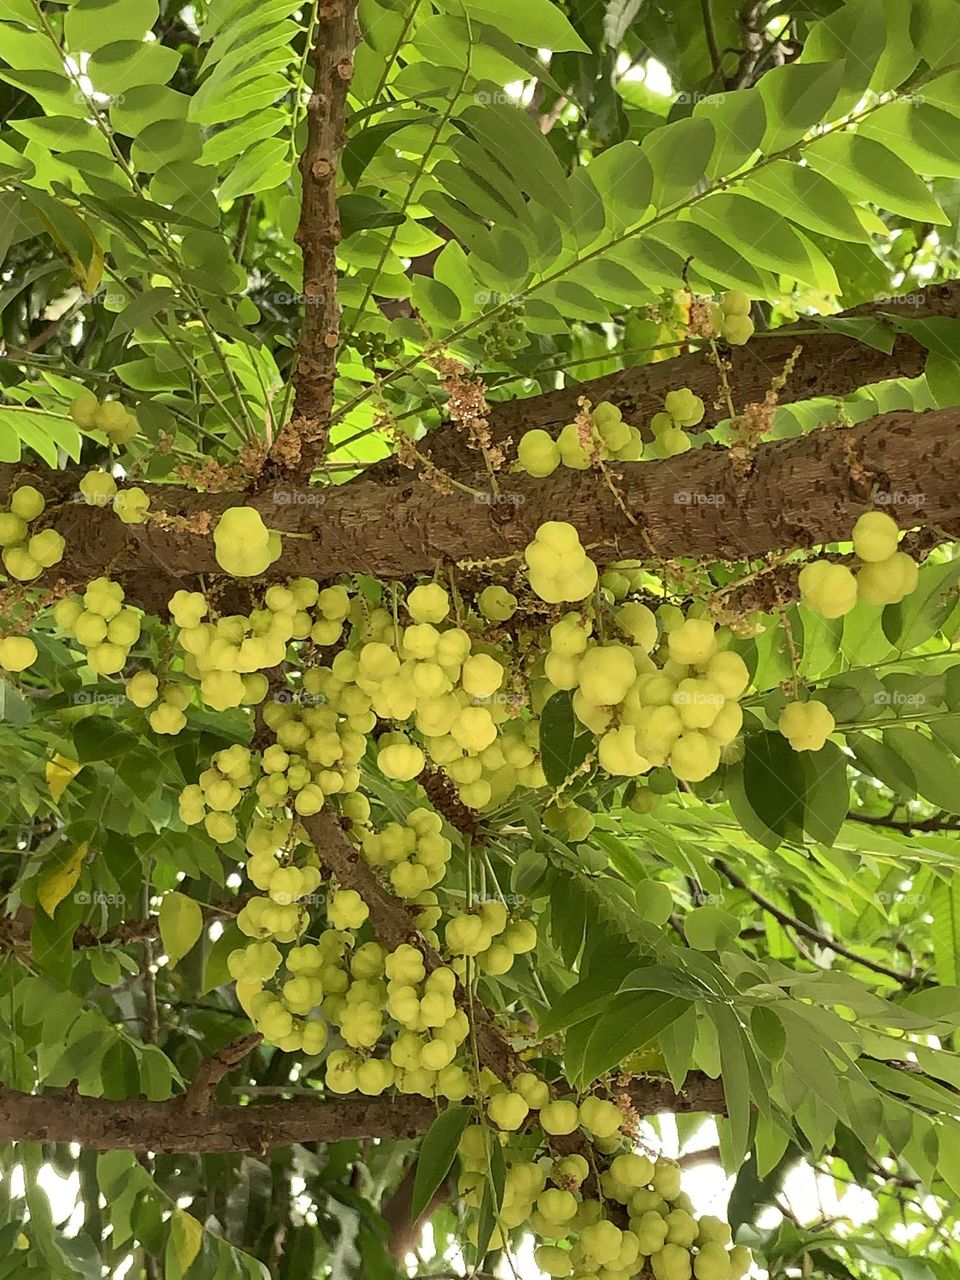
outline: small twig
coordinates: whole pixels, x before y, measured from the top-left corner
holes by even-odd
[[[217,1087],[227,1074],[238,1066],[262,1041],[263,1037],[259,1032],[239,1037],[226,1045],[202,1063],[183,1098],[184,1108],[192,1112],[202,1112],[210,1107]]]
[[[754,890],[722,860],[716,859],[714,865],[731,885],[748,893],[755,903],[785,926],[822,946],[851,961],[895,981],[902,986],[912,988],[922,984],[923,980],[911,972],[898,971],[858,954],[791,914],[779,908],[768,898]]]

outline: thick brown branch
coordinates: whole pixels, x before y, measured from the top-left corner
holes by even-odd
[[[354,1096],[312,1101],[300,1098],[245,1105],[212,1104],[204,1108],[190,1108],[186,1094],[164,1102],[129,1099],[119,1100],[81,1096],[74,1089],[48,1090],[34,1096],[0,1086],[0,1141],[73,1142],[91,1150],[146,1150],[161,1152],[267,1151],[271,1147],[362,1138],[412,1139],[425,1133],[438,1115],[434,1100],[402,1096],[378,1099]],[[723,1113],[724,1105],[720,1082],[693,1072],[680,1096],[675,1094],[667,1081],[650,1078],[635,1081],[627,1090],[638,1113],[697,1111]]]
[[[519,555],[543,521],[560,518],[573,522],[592,557],[601,563],[624,557],[743,560],[790,547],[808,547],[847,537],[859,514],[884,503],[904,524],[950,530],[960,524],[960,495],[956,483],[960,452],[960,410],[952,408],[921,413],[894,412],[852,428],[829,427],[801,437],[762,444],[744,469],[737,469],[728,450],[711,445],[666,461],[623,465],[613,479],[617,493],[603,475],[560,469],[547,480],[505,476],[498,501],[474,499],[459,492],[442,494],[419,480],[389,489],[363,480],[325,491],[275,487],[249,499],[239,494],[200,494],[184,488],[156,487],[153,506],[191,519],[248,501],[259,509],[269,527],[310,533],[310,538],[286,539],[283,554],[264,576],[275,580],[302,574],[321,579],[358,571],[396,579],[449,562],[473,562]],[[197,585],[197,574],[220,575],[210,534],[138,525],[139,542],[109,510],[65,502],[53,522],[67,538],[68,560],[44,576],[52,586],[68,564],[73,583],[108,572],[126,584],[130,602],[161,611],[176,586]],[[75,486],[75,477],[46,473],[28,477],[47,494]],[[0,493],[23,471],[0,468]],[[157,570],[158,561],[171,567],[168,579]]]
[[[293,369],[294,403],[292,420],[277,441],[270,460],[274,472],[307,475],[323,454],[329,429],[339,342],[340,313],[337,283],[337,247],[342,237],[335,191],[343,139],[345,100],[354,69],[353,56],[360,36],[356,21],[357,0],[325,0],[319,6],[315,44],[311,55],[315,70],[312,91],[307,110],[307,140],[300,164],[302,183],[301,215],[295,238],[303,253],[303,321]]]
[[[737,409],[762,400],[774,377],[780,373],[797,345],[803,348],[781,397],[782,403],[848,395],[858,388],[894,378],[918,376],[923,370],[927,353],[918,341],[901,333],[888,354],[847,335],[825,331],[809,335],[813,320],[758,336],[742,347],[729,348],[725,355],[730,365],[728,377]],[[725,399],[721,396],[717,371],[701,350],[652,364],[637,366],[525,399],[492,404],[489,419],[493,439],[498,442],[510,437],[516,442],[526,429],[543,428],[554,432],[575,417],[580,397],[586,396],[594,405],[606,399],[620,406],[627,420],[642,427],[662,408],[666,392],[686,385],[703,398],[707,409],[703,430],[728,416]],[[885,316],[908,321],[933,316],[960,317],[960,282],[949,282],[898,298],[886,299],[842,313],[842,317]],[[422,448],[439,467],[453,474],[483,471],[482,458],[464,452],[461,439],[452,428],[442,428],[424,440]],[[404,471],[391,459],[379,464],[368,473],[373,480],[402,476]]]
[[[374,1137],[410,1139],[426,1132],[437,1113],[432,1100],[402,1097],[390,1099],[344,1098],[333,1101],[284,1100],[277,1103],[242,1106],[213,1105],[198,1109],[189,1106],[185,1095],[169,1101],[117,1100],[80,1096],[66,1089],[31,1096],[0,1087],[0,1141],[73,1142],[95,1150],[131,1149],[170,1152],[263,1151],[275,1146]]]

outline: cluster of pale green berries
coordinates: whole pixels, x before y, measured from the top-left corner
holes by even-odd
[[[850,612],[859,600],[874,606],[898,603],[915,590],[918,580],[918,566],[910,556],[898,550],[899,528],[890,516],[882,512],[869,512],[860,516],[853,527],[852,540],[858,563],[855,573],[843,565],[820,559],[809,563],[800,571],[799,584],[802,602],[826,618],[838,618]]]
[[[285,586],[271,586],[265,593],[264,608],[253,610],[249,616],[228,615],[211,622],[203,621],[208,612],[207,602],[200,592],[177,591],[169,603],[171,615],[178,628],[178,643],[185,653],[184,668],[187,675],[199,681],[201,697],[206,705],[218,711],[262,701],[268,691],[268,680],[261,672],[284,662],[290,639],[307,640],[315,623],[308,610],[317,602],[319,593],[316,583],[308,579],[298,579]]]
[[[112,446],[119,446],[127,443],[137,435],[139,426],[136,416],[130,412],[118,401],[100,401],[94,393],[85,391],[72,401],[69,412],[72,419],[82,430],[98,430],[103,432]]]
[[[37,659],[38,652],[34,641],[29,637],[17,635],[10,635],[0,638],[0,669],[13,673],[21,672],[32,666]]]
[[[467,969],[466,962],[468,957],[475,958],[478,969],[483,974],[494,977],[506,974],[512,967],[516,956],[534,950],[537,942],[536,926],[529,920],[510,921],[506,907],[502,902],[490,899],[482,903],[477,911],[455,915],[446,923],[444,938],[447,952],[454,957],[451,966],[459,976],[465,977]]]
[[[369,827],[362,831],[360,846],[366,862],[386,875],[394,893],[405,901],[421,905],[423,910],[417,924],[434,946],[438,945],[438,939],[432,932],[441,917],[436,896],[429,891],[442,880],[452,854],[452,844],[442,833],[442,818],[432,810],[417,808],[409,813],[404,822],[390,822],[379,831]]]
[[[824,560],[812,561],[801,570],[798,582],[802,603],[828,620],[846,616],[859,601],[876,606],[898,603],[916,589],[919,572],[917,564],[908,554],[898,551],[899,527],[890,516],[882,512],[870,512],[859,516],[852,533],[853,548],[858,561],[855,573],[844,565]],[[795,751],[819,751],[835,728],[835,720],[828,707],[815,698],[788,702],[779,715],[778,727]]]
[[[409,781],[419,776],[430,758],[455,784],[464,803],[478,809],[510,794],[517,785],[536,788],[544,783],[537,759],[537,725],[516,720],[504,690],[508,658],[495,644],[478,644],[469,631],[450,622],[451,596],[435,582],[415,587],[404,602],[411,623],[403,626],[386,608],[371,609],[363,620],[356,646],[338,651],[330,666],[305,672],[304,688],[320,692],[328,705],[362,721],[368,733],[379,719],[410,727],[388,731],[377,739],[377,762],[384,775],[394,781]],[[516,607],[512,595],[486,592],[483,604],[501,614]],[[415,730],[420,741],[413,740],[410,730]]]
[[[318,813],[329,795],[346,796],[356,791],[360,783],[359,763],[366,747],[365,734],[342,719],[337,708],[326,703],[310,705],[292,701],[274,701],[263,708],[263,722],[275,734],[276,742],[264,751],[261,760],[262,777],[257,784],[257,797],[264,808],[288,805],[300,816],[308,817]]]
[[[669,391],[665,397],[663,410],[652,417],[650,424],[654,437],[654,451],[659,458],[668,458],[680,455],[692,448],[692,441],[684,429],[699,424],[703,419],[705,412],[704,402],[687,387]]]
[[[536,479],[548,476],[560,465],[576,470],[586,470],[600,462],[612,459],[619,461],[639,461],[643,454],[643,439],[637,428],[623,421],[620,408],[608,402],[601,402],[580,422],[570,423],[563,427],[556,440],[546,431],[538,428],[523,433],[518,446],[518,468]]]
[[[123,606],[124,592],[120,584],[101,576],[90,582],[82,596],[70,594],[55,605],[54,615],[57,626],[86,649],[86,661],[98,675],[111,675],[119,673],[125,665],[129,652],[139,639],[141,631],[141,615],[135,610]]]
[[[478,1236],[478,1216],[490,1170],[492,1143],[501,1145],[505,1168],[503,1196],[489,1247],[503,1248],[509,1230],[528,1226],[541,1241],[534,1256],[545,1274],[563,1280],[630,1280],[642,1272],[663,1280],[741,1280],[753,1261],[744,1246],[731,1247],[730,1225],[713,1216],[695,1218],[691,1201],[682,1191],[678,1163],[634,1152],[620,1131],[624,1118],[612,1103],[589,1096],[579,1106],[571,1101],[546,1102],[547,1087],[533,1075],[518,1076],[509,1095],[495,1092],[486,1109],[494,1125],[500,1115],[509,1123],[498,1127],[514,1131],[524,1123],[529,1108],[540,1106],[540,1126],[547,1135],[571,1133],[580,1125],[588,1132],[598,1153],[614,1156],[599,1179],[603,1200],[586,1196],[583,1189],[591,1173],[589,1162],[581,1153],[556,1157],[545,1147],[537,1159],[530,1159],[529,1143],[479,1125],[467,1127],[459,1142],[460,1172],[458,1190],[470,1213],[466,1237],[476,1244]]]
[[[62,561],[65,539],[54,529],[48,528],[30,535],[29,524],[43,514],[46,504],[43,495],[31,485],[17,487],[10,495],[9,511],[0,512],[0,544],[4,569],[12,577],[22,581],[32,581],[45,570]]]
[[[453,1062],[470,1029],[467,1017],[455,1004],[456,974],[446,965],[427,973],[421,952],[406,943],[389,952],[374,940],[360,943],[357,934],[366,922],[370,911],[355,890],[340,888],[327,893],[327,928],[315,942],[298,943],[283,955],[276,945],[297,943],[310,924],[306,901],[320,885],[319,871],[311,864],[300,867],[291,864],[299,834],[290,819],[278,822],[258,818],[247,838],[247,876],[267,897],[251,899],[238,914],[238,927],[255,941],[231,953],[228,963],[240,1001],[259,1031],[282,1048],[320,1052],[326,1043],[328,1023],[336,1028],[346,1048],[332,1051],[326,1062],[327,1086],[339,1093],[359,1091],[374,1097],[388,1089],[458,1100],[470,1093],[469,1078]],[[436,832],[440,818],[426,810],[415,810],[411,817],[424,836]],[[264,986],[276,976],[282,964],[288,976],[273,990]],[[436,924],[440,909],[428,905],[423,911]],[[386,1038],[390,1040],[384,1057],[374,1053]]]
[[[241,802],[244,792],[254,782],[255,766],[251,752],[239,743],[215,753],[209,767],[201,773],[197,784],[188,784],[181,793],[179,799],[179,812],[181,820],[188,825],[203,823],[208,835],[218,843],[226,843],[236,838],[237,826],[232,812]]]
[[[570,612],[551,627],[549,651],[543,664],[549,690],[572,690],[574,714],[598,737],[597,754],[600,766],[613,776],[636,777],[664,764],[684,781],[701,781],[719,768],[722,750],[733,742],[742,727],[742,712],[738,701],[748,685],[749,673],[740,655],[722,650],[716,626],[706,618],[686,617],[675,606],[661,606],[659,616],[641,603],[630,600],[616,608],[613,621],[624,640],[595,640],[591,618]]]
[[[187,724],[185,711],[191,700],[191,687],[180,681],[164,681],[162,685],[155,673],[144,670],[136,673],[125,682],[125,689],[128,699],[136,706],[142,709],[153,708],[147,720],[151,729],[158,734],[177,735]]]
[[[112,505],[115,513],[122,522],[129,524],[137,524],[145,522],[151,499],[144,489],[138,486],[132,486],[119,491],[113,476],[108,472],[95,469],[88,472],[80,481],[79,490],[84,504],[92,506],[103,506]]]
[[[751,302],[747,294],[739,291],[727,291],[722,296],[718,304],[712,304],[710,308],[710,318],[713,329],[724,341],[731,345],[744,345],[755,332],[755,327],[750,317]]]

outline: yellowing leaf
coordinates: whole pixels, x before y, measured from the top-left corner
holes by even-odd
[[[67,861],[51,868],[42,874],[37,890],[37,899],[48,915],[52,918],[57,907],[73,889],[79,878],[88,847],[88,842],[83,842],[75,848]]]
[[[45,778],[53,800],[58,801],[69,783],[82,767],[78,761],[66,757],[56,752],[52,759],[45,764]]]
[[[178,1208],[171,1217],[171,1239],[177,1263],[182,1273],[187,1271],[200,1251],[203,1234],[202,1224],[191,1215]]]
[[[203,926],[203,918],[200,906],[191,898],[178,892],[170,892],[163,898],[159,911],[159,926],[161,938],[171,968],[188,953],[200,936]]]

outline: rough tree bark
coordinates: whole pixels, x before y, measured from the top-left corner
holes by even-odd
[[[280,434],[269,459],[267,472],[308,475],[322,456],[326,444],[333,400],[339,340],[340,314],[338,295],[337,249],[341,236],[336,187],[343,136],[346,94],[354,71],[353,57],[360,35],[356,20],[357,0],[325,0],[318,8],[316,37],[311,55],[315,70],[311,96],[307,108],[307,141],[299,163],[302,182],[301,214],[295,240],[303,252],[303,320],[292,375],[295,394],[292,419]]]
[[[70,578],[65,580],[63,565],[47,572],[43,583],[84,582],[104,572],[124,582],[130,602],[161,613],[176,586],[195,586],[198,574],[220,575],[209,530],[213,519],[228,506],[256,505],[269,527],[309,534],[309,538],[286,539],[283,556],[263,576],[276,580],[302,574],[321,579],[359,572],[397,579],[446,563],[468,563],[518,556],[544,520],[565,519],[574,524],[593,559],[700,557],[730,560],[760,557],[774,550],[809,547],[847,537],[857,516],[877,505],[908,517],[908,524],[958,528],[960,499],[955,477],[960,457],[959,410],[953,408],[922,413],[894,412],[853,427],[827,427],[791,440],[763,443],[742,467],[724,447],[708,446],[669,460],[626,465],[606,476],[560,469],[547,480],[505,476],[498,502],[486,494],[440,493],[420,479],[391,489],[387,508],[383,487],[364,480],[325,490],[275,487],[250,498],[238,493],[201,494],[180,487],[157,487],[153,509],[165,508],[172,527],[122,525],[108,510],[63,501],[52,521],[67,538]],[[29,479],[55,500],[72,491],[77,479],[64,473],[30,474]],[[0,494],[28,475],[22,468],[0,468]],[[205,532],[191,531],[199,520]]]
[[[915,377],[923,372],[927,351],[912,335],[897,334],[889,354],[846,334],[825,331],[810,335],[812,320],[756,336],[745,346],[725,349],[724,357],[729,363],[728,379],[736,408],[760,401],[797,346],[803,348],[781,398],[786,403],[820,397],[842,397],[859,388],[899,377]],[[491,404],[489,420],[493,441],[501,442],[510,437],[516,442],[525,429],[542,428],[554,433],[576,415],[579,398],[586,396],[594,405],[606,399],[618,405],[629,422],[642,427],[661,409],[667,391],[686,385],[703,398],[707,413],[699,429],[704,430],[729,416],[720,392],[718,372],[702,351],[693,351],[657,363],[633,367],[527,398]],[[960,317],[960,282],[952,281],[897,298],[884,299],[843,312],[837,319],[876,317],[880,323],[921,320],[933,316]],[[442,429],[427,435],[420,448],[441,469],[459,476],[484,470],[481,457],[464,450],[462,437],[452,429]],[[393,482],[410,474],[391,457],[367,472],[369,478]]]
[[[186,1094],[167,1101],[93,1098],[65,1089],[26,1094],[0,1086],[0,1141],[73,1142],[91,1150],[146,1150],[161,1152],[265,1151],[274,1146],[364,1138],[409,1139],[423,1135],[438,1115],[434,1100],[408,1096],[383,1099],[349,1096],[314,1101],[297,1098],[245,1105],[227,1105],[211,1102],[204,1106],[191,1106]],[[643,1078],[624,1088],[638,1112],[646,1115],[662,1112],[698,1112],[723,1114],[725,1107],[721,1082],[694,1071],[678,1094],[664,1078]]]

